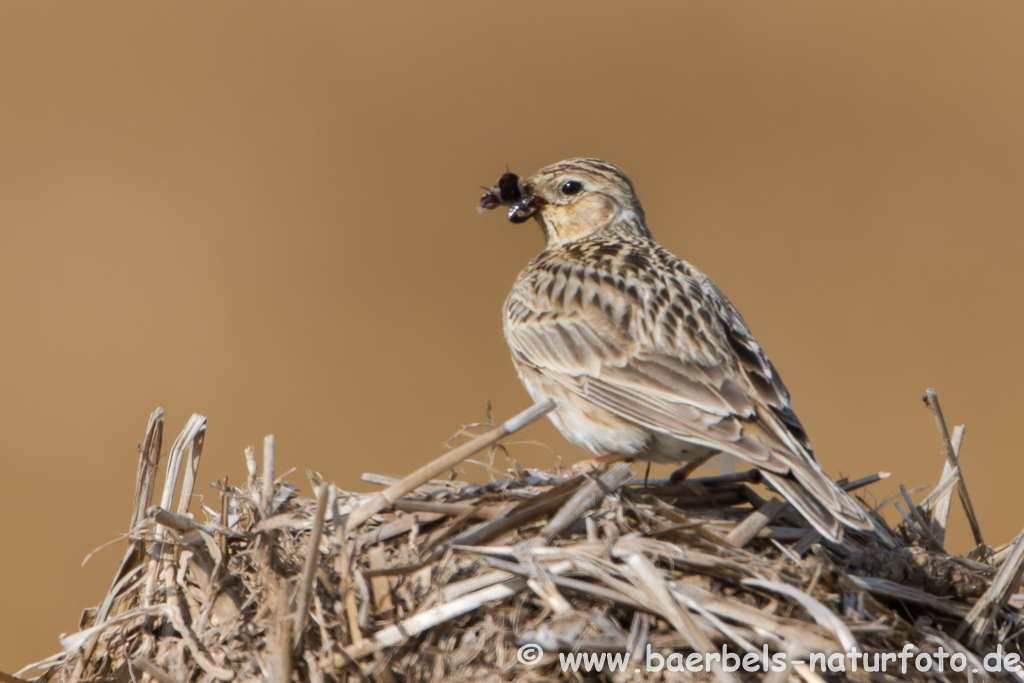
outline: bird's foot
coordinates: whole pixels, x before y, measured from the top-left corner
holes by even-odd
[[[668,480],[668,484],[673,485],[677,485],[685,481],[695,471],[713,457],[721,453],[721,451],[714,450],[688,463],[671,474]]]

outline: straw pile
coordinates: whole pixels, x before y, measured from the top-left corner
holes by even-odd
[[[403,480],[368,474],[363,479],[386,488],[375,495],[343,492],[310,473],[315,500],[275,477],[273,437],[264,444],[262,478],[252,448],[247,451],[250,480],[238,488],[219,481],[220,507],[189,515],[206,424],[194,415],[171,449],[161,504],[151,506],[163,430],[163,411],[153,413],[142,449],[128,550],[103,602],[84,614],[80,632],[61,639],[64,652],[21,672],[42,681],[208,681],[223,680],[327,681],[768,680],[978,680],[996,652],[1021,654],[1024,600],[1018,593],[1024,562],[1024,535],[1000,550],[984,544],[958,466],[961,427],[950,438],[933,392],[928,393],[946,448],[946,470],[937,487],[916,505],[906,490],[896,504],[904,521],[891,530],[877,514],[882,538],[848,532],[842,545],[824,542],[794,511],[764,488],[756,471],[693,480],[677,485],[635,479],[626,465],[572,478],[512,466],[513,477],[484,484],[459,481],[454,466],[552,410],[545,402],[452,450]],[[964,503],[979,545],[967,558],[951,556],[942,548],[953,491]],[[623,671],[563,671],[565,655],[630,654]],[[886,663],[886,674],[855,668],[845,652],[898,653],[909,643],[910,670],[901,674],[898,661]],[[944,670],[916,671],[915,656],[945,651]],[[695,658],[707,667],[702,674],[671,671]],[[843,662],[847,673],[823,673],[817,652],[836,668]],[[843,485],[855,492],[885,475],[876,475]],[[723,649],[739,656],[731,661],[705,656]],[[988,673],[997,680],[1019,680],[1019,673]],[[959,661],[967,665],[961,674],[949,670]],[[775,672],[781,655],[789,667]]]

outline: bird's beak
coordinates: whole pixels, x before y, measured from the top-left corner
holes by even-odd
[[[548,202],[538,195],[532,194],[526,194],[510,206],[508,216],[508,220],[513,223],[520,223],[524,222],[534,215],[543,205]]]

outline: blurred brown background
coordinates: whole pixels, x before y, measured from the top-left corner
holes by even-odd
[[[828,472],[861,476],[883,468],[895,474],[874,495],[935,483],[942,467],[939,437],[920,395],[935,385],[951,423],[967,422],[964,470],[990,543],[1007,542],[1024,522],[1018,430],[1024,362],[1020,354],[1024,156],[1024,6],[1018,3],[641,3],[396,4],[199,2],[5,3],[0,7],[0,418],[4,482],[0,506],[0,670],[11,671],[59,650],[58,633],[74,631],[81,610],[101,600],[122,550],[106,550],[82,569],[83,556],[127,528],[139,442],[152,409],[167,409],[168,445],[193,411],[210,418],[200,486],[227,474],[242,479],[242,449],[275,432],[281,469],[298,467],[289,480],[307,490],[306,467],[354,489],[363,470],[401,474],[441,451],[459,425],[482,419],[490,399],[500,420],[527,406],[501,335],[500,306],[517,272],[542,246],[539,230],[474,212],[480,189],[509,167],[523,174],[569,156],[598,156],[621,165],[633,176],[658,241],[710,274],[739,307],[784,376]],[[531,467],[580,457],[546,422],[524,432],[512,454]],[[957,506],[953,547],[965,551],[970,539]]]

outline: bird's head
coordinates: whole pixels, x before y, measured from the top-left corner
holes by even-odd
[[[501,205],[509,205],[509,220],[518,224],[533,216],[540,224],[549,248],[605,231],[619,231],[648,236],[643,210],[628,176],[618,167],[596,159],[581,158],[563,161],[541,169],[527,179],[508,172],[481,198],[481,207],[488,209]]]

